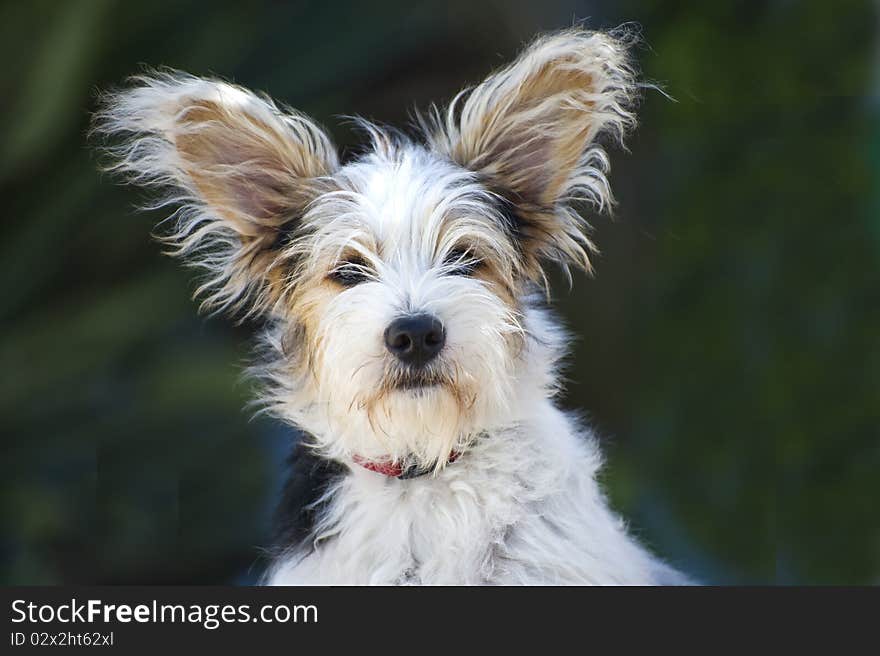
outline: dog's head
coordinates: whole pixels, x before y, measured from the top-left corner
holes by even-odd
[[[175,229],[166,237],[175,252],[208,272],[199,290],[205,306],[267,317],[271,327],[265,338],[271,361],[263,370],[272,407],[289,420],[308,428],[331,457],[390,458],[440,466],[476,434],[517,415],[518,385],[544,385],[528,367],[535,329],[529,319],[528,296],[545,282],[542,264],[548,260],[589,269],[590,242],[570,202],[581,199],[601,210],[612,202],[605,174],[609,163],[596,137],[605,134],[618,139],[631,124],[635,85],[624,42],[616,36],[574,29],[537,40],[512,64],[456,97],[446,109],[420,116],[418,139],[360,121],[371,142],[366,154],[342,166],[327,135],[310,119],[236,86],[170,71],[137,77],[133,87],[108,96],[95,124],[99,132],[124,138],[109,146],[114,168],[136,182],[166,190],[159,203],[177,206]]]

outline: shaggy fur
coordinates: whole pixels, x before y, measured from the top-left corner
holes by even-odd
[[[444,111],[436,108],[418,118],[419,133],[414,139],[360,120],[371,148],[354,162],[341,166],[327,135],[309,119],[242,88],[173,71],[136,76],[128,89],[107,96],[94,126],[109,138],[110,170],[162,191],[155,205],[176,207],[166,240],[174,252],[208,272],[198,291],[205,307],[265,318],[260,365],[252,370],[263,382],[264,408],[308,435],[294,464],[276,558],[266,578],[269,583],[446,584],[509,583],[657,584],[683,582],[682,578],[639,546],[609,509],[595,479],[602,460],[591,432],[557,407],[558,363],[568,339],[542,303],[545,261],[590,270],[591,243],[573,201],[584,201],[599,212],[611,206],[607,156],[599,140],[619,141],[633,124],[637,85],[629,60],[627,36],[572,29],[538,39],[512,64],[458,95]],[[403,363],[382,340],[385,330],[395,318],[429,314],[442,324],[446,340],[438,356],[420,368]],[[387,476],[360,465],[366,462],[399,464],[426,475],[412,478]]]

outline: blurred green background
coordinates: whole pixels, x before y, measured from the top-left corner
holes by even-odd
[[[637,53],[646,77],[662,84],[675,101],[648,92],[629,153],[614,152],[612,179],[620,204],[614,220],[596,217],[597,277],[554,286],[557,305],[575,334],[566,406],[583,409],[601,433],[609,464],[604,478],[614,505],[652,548],[697,578],[714,583],[879,583],[880,577],[880,64],[875,3],[867,1],[564,2],[560,1],[298,2],[48,0],[0,4],[0,189],[3,201],[0,253],[0,583],[247,583],[256,579],[292,430],[242,409],[251,392],[240,376],[255,326],[197,317],[191,274],[161,254],[148,235],[160,216],[131,209],[143,196],[100,175],[85,135],[96,89],[118,84],[142,63],[228,77],[303,110],[329,127],[341,147],[351,149],[357,139],[336,116],[351,113],[401,125],[411,107],[446,98],[510,58],[533,34],[587,18],[591,28],[638,21],[647,44]]]

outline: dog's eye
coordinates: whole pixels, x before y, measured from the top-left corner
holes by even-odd
[[[444,259],[443,265],[449,275],[470,276],[483,262],[471,251],[464,248],[453,248]]]
[[[328,275],[329,278],[346,287],[352,287],[370,279],[371,273],[365,261],[360,258],[352,258],[338,264]]]

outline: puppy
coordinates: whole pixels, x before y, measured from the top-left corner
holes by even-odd
[[[173,207],[172,228],[164,237],[174,253],[207,272],[197,291],[204,307],[263,320],[258,378],[265,409],[301,431],[279,515],[278,544],[265,581],[272,584],[651,584],[684,582],[684,578],[639,546],[609,507],[595,479],[602,460],[593,434],[557,406],[558,364],[569,339],[546,307],[545,263],[590,270],[592,246],[574,202],[601,212],[612,204],[605,143],[618,142],[633,125],[638,86],[628,52],[630,37],[575,28],[537,39],[510,65],[456,96],[446,107],[418,116],[413,136],[359,120],[370,146],[361,156],[342,166],[327,134],[307,117],[235,85],[169,70],[136,77],[127,89],[105,96],[94,127],[107,138],[111,170],[160,192],[155,206]]]

